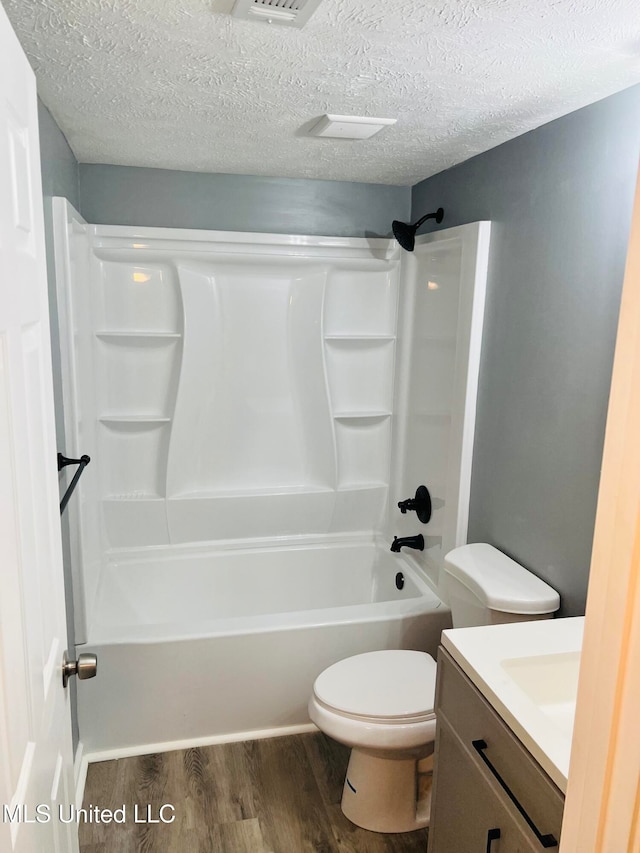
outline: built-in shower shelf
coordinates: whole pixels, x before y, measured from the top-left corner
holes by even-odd
[[[356,335],[340,334],[328,334],[324,336],[325,341],[343,343],[362,343],[395,341],[395,335],[385,334],[360,334]]]
[[[348,482],[341,483],[336,490],[338,493],[351,492],[380,491],[388,489],[388,483],[381,481],[364,481],[366,480],[358,481],[353,480]]]
[[[99,418],[100,423],[111,425],[125,425],[129,424],[134,425],[151,425],[169,423],[173,420],[169,417],[159,416],[135,415],[108,415]]]
[[[142,491],[136,491],[136,492],[116,494],[107,494],[102,499],[103,502],[121,502],[125,501],[138,502],[151,502],[164,505],[166,498],[156,493],[149,493]]]
[[[95,334],[99,339],[111,342],[122,342],[129,343],[138,341],[142,342],[151,341],[169,341],[181,338],[181,333],[170,331],[100,331]]]
[[[222,488],[215,489],[184,491],[168,494],[169,500],[216,499],[237,499],[259,497],[268,497],[329,494],[336,490],[331,486],[309,484],[298,486],[277,486],[261,488]]]
[[[378,420],[390,417],[392,413],[389,411],[386,410],[382,411],[364,411],[342,412],[335,412],[333,416],[335,420],[343,421],[344,420]]]

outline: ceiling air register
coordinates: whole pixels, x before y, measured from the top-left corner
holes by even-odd
[[[321,0],[236,0],[232,13],[234,17],[263,22],[281,24],[301,28],[308,20],[320,4]]]

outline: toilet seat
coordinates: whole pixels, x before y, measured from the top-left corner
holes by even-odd
[[[349,657],[327,668],[316,680],[314,687],[314,697],[318,705],[332,713],[348,719],[384,725],[410,725],[433,719],[435,715],[433,708],[435,691],[436,664],[431,656],[423,652],[400,650],[382,650]]]
[[[309,704],[309,714],[312,721],[329,736],[353,748],[379,751],[391,750],[394,757],[406,756],[408,751],[423,750],[435,739],[436,717],[433,709],[435,689],[436,663],[427,653],[403,650],[384,650],[361,654],[342,660],[331,666],[317,677]]]
[[[359,714],[361,715],[350,714],[325,703],[320,700],[314,695],[313,700],[318,708],[323,708],[326,712],[341,718],[365,724],[385,726],[409,726],[413,724],[435,720],[435,712],[431,710],[422,714],[417,714],[399,717],[389,717]]]

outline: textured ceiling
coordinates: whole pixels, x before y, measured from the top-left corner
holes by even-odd
[[[325,0],[302,30],[234,19],[228,14],[234,0],[1,0],[37,73],[41,97],[63,129],[79,161],[193,170],[409,185],[568,112],[640,81],[640,8],[637,0]],[[350,141],[307,137],[304,132],[325,112],[398,118],[398,123],[370,140]]]

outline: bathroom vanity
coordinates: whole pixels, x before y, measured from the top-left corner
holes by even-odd
[[[434,783],[428,853],[460,853],[465,850],[492,853],[529,853],[557,849],[559,844],[570,750],[583,619],[567,619],[445,631],[438,657],[438,680],[436,698],[437,727]]]

